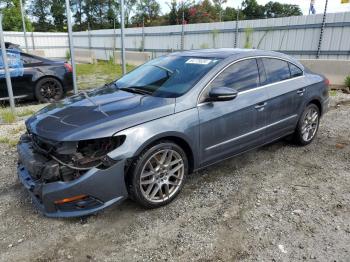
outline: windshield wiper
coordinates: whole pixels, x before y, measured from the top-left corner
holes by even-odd
[[[152,92],[150,91],[145,90],[139,87],[123,87],[118,89],[123,91],[135,93],[146,95],[152,95]]]

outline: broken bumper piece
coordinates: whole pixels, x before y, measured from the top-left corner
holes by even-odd
[[[34,172],[39,169],[45,159],[39,158],[36,154],[32,152],[30,146],[26,143],[18,143],[19,162],[17,170],[19,179],[29,192],[35,204],[42,213],[49,217],[77,217],[92,214],[113,204],[118,203],[127,198],[127,191],[124,179],[124,161],[119,161],[112,166],[106,169],[93,168],[89,170],[77,179],[70,181],[43,182],[30,172]],[[48,168],[47,166],[42,169],[43,172],[54,171],[53,167]]]

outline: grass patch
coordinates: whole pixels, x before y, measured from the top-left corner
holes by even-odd
[[[336,90],[330,90],[329,95],[333,97],[336,96],[337,92]]]
[[[122,69],[121,65],[117,64],[113,64],[112,62],[108,61],[98,61],[94,64],[77,64],[76,67],[78,79],[79,87],[81,89],[96,87],[103,84],[110,82],[122,76]],[[126,65],[127,73],[135,67],[131,65]]]
[[[120,77],[122,74],[122,69],[121,65],[110,63],[112,62],[106,61],[98,61],[97,63],[93,64],[77,64],[76,66],[77,74],[78,76],[91,75],[97,75],[99,74],[110,75],[114,77],[114,79]],[[131,71],[134,67],[135,66],[130,65],[126,65],[127,72]]]
[[[11,123],[15,122],[16,118],[16,116],[11,110],[7,109],[1,109],[0,114],[0,116],[4,123]]]
[[[0,137],[0,143],[9,145],[9,146],[13,147],[17,145],[18,141],[19,140],[13,140],[6,137]]]
[[[15,114],[19,117],[21,117],[33,115],[35,112],[34,110],[25,108],[25,109],[18,112]]]

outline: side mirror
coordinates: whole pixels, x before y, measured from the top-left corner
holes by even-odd
[[[208,99],[206,100],[209,101],[228,101],[232,100],[237,97],[238,93],[235,89],[226,87],[215,87],[210,90]]]

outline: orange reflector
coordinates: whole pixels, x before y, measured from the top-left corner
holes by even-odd
[[[55,204],[62,204],[75,201],[78,200],[79,200],[83,199],[87,197],[87,195],[77,195],[79,196],[69,197],[71,198],[66,198],[59,200],[54,201]]]

